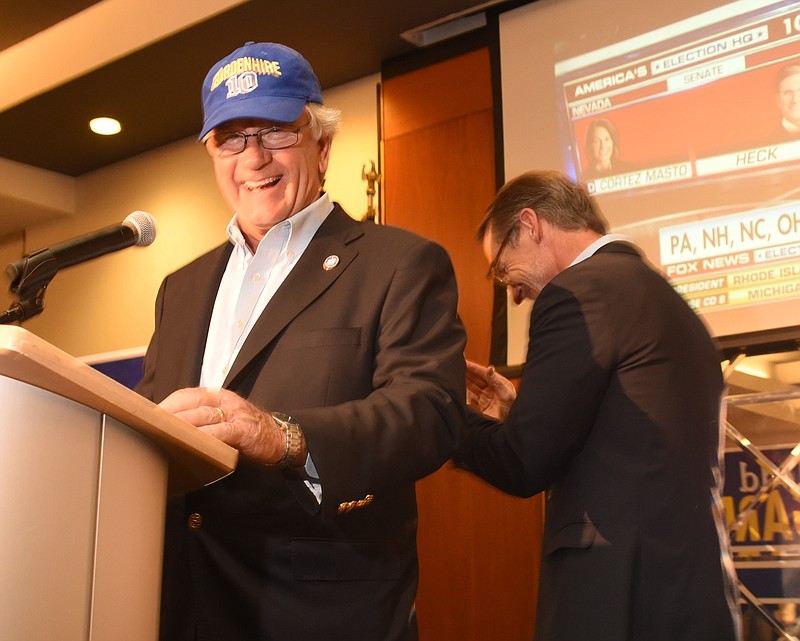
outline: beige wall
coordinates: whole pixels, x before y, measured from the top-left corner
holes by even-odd
[[[11,233],[0,237],[0,266],[4,267],[11,262],[15,260],[22,254],[23,242],[23,232]],[[12,296],[7,292],[7,281],[3,278],[2,280],[3,286],[0,290],[0,305],[4,311],[12,300]]]
[[[76,180],[76,215],[67,220],[40,225],[0,238],[0,261],[3,266],[23,254],[121,221],[130,211],[145,210],[158,220],[157,240],[147,248],[133,247],[57,273],[46,293],[44,313],[24,323],[24,327],[72,355],[82,356],[145,346],[153,330],[153,303],[160,281],[168,273],[225,240],[225,227],[232,214],[217,192],[211,164],[202,146],[190,138],[80,177]],[[334,141],[326,188],[355,218],[361,218],[366,210],[366,184],[361,178],[362,165],[378,158],[377,93],[378,74],[324,92],[326,104],[343,109],[343,129]]]

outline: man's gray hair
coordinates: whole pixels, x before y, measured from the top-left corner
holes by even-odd
[[[311,102],[306,104],[306,109],[310,117],[310,126],[312,137],[316,140],[326,139],[331,140],[340,128],[341,120],[341,110]]]
[[[519,231],[512,233],[519,222],[519,215],[523,209],[530,208],[542,219],[560,228],[567,230],[578,230],[589,229],[603,235],[607,230],[607,223],[597,204],[583,185],[574,183],[565,175],[557,171],[541,170],[527,172],[509,181],[501,188],[488,208],[477,230],[477,239],[482,240],[490,227],[494,238],[503,238],[510,234],[509,242],[516,246]]]

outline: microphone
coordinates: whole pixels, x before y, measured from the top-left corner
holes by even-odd
[[[142,211],[133,211],[122,222],[83,236],[68,240],[25,256],[7,266],[5,272],[10,282],[9,289],[16,294],[23,286],[26,291],[35,290],[46,286],[58,270],[78,264],[133,245],[142,246],[150,245],[156,238],[156,221],[149,213]]]

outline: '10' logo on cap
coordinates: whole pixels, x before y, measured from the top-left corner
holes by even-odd
[[[229,79],[236,76],[244,75],[247,73],[269,75],[276,77],[282,76],[279,62],[250,57],[241,57],[221,67],[215,74],[212,80],[209,91],[213,92],[215,88],[224,81],[228,84]]]

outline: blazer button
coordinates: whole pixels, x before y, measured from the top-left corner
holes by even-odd
[[[189,528],[193,530],[198,530],[202,527],[203,519],[202,515],[198,513],[192,513],[187,520],[187,524]]]

